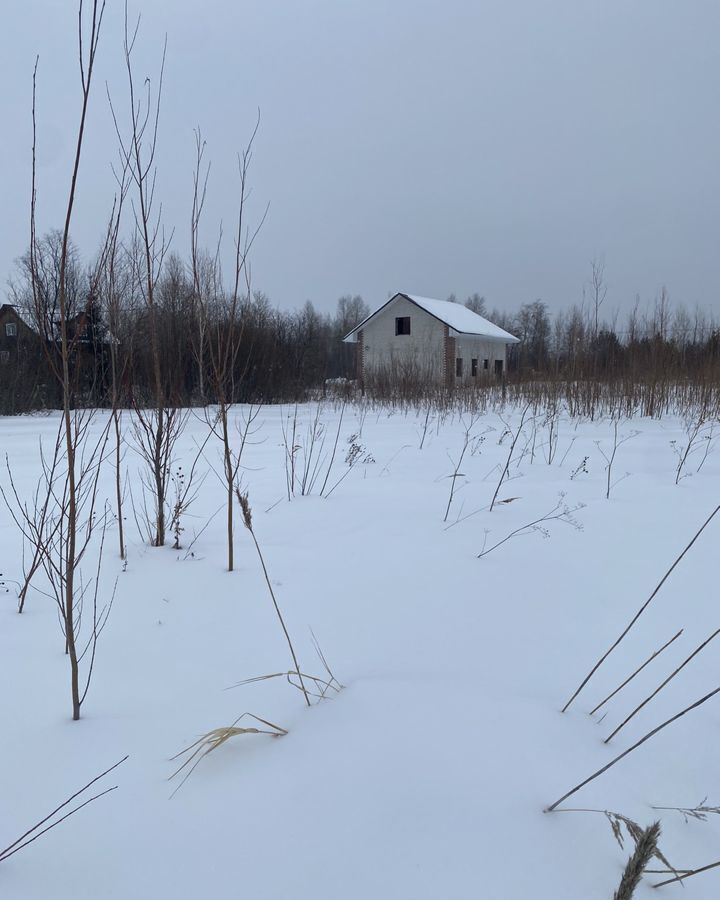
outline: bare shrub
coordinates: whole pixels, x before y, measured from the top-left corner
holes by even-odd
[[[155,183],[156,179],[155,162],[165,59],[165,48],[163,52],[157,85],[154,95],[150,77],[145,78],[143,93],[137,90],[133,68],[133,54],[139,31],[139,20],[131,29],[126,6],[123,52],[128,81],[128,102],[129,134],[124,137],[112,100],[110,105],[118,142],[121,165],[134,189],[133,205],[135,230],[134,259],[136,278],[146,312],[152,364],[152,409],[136,401],[133,427],[137,449],[147,465],[147,471],[143,477],[143,490],[153,497],[149,507],[143,498],[143,522],[148,540],[155,547],[165,546],[167,524],[167,496],[174,447],[187,421],[187,415],[182,413],[173,401],[173,391],[163,374],[158,324],[157,289],[169,243],[162,229],[161,212],[156,212]]]
[[[696,469],[696,473],[700,471],[710,453],[714,449],[717,439],[715,432],[717,422],[709,419],[706,411],[702,409],[694,415],[685,418],[684,425],[686,436],[684,444],[680,444],[675,440],[670,442],[677,459],[675,482],[676,486],[683,478],[689,477],[691,473],[687,471],[691,457],[696,457],[703,451],[700,461]]]
[[[619,436],[618,431],[618,422],[616,418],[613,421],[613,442],[612,447],[607,453],[604,449],[600,441],[595,441],[596,446],[606,462],[606,499],[609,499],[611,490],[622,478],[627,477],[628,473],[616,482],[612,483],[612,472],[618,449],[624,444],[637,436],[640,432],[636,430],[632,430],[629,434]]]
[[[456,462],[450,459],[454,466],[454,470],[450,477],[450,491],[443,522],[447,522],[454,496],[456,492],[457,479],[464,476],[460,471],[461,466],[466,453],[473,440],[472,432],[477,422],[478,417],[474,416],[470,421],[464,431],[463,444],[460,453]]]
[[[582,530],[582,525],[575,517],[575,513],[584,508],[584,504],[578,504],[573,507],[569,507],[564,500],[565,495],[561,493],[559,500],[552,509],[535,519],[516,528],[499,541],[487,548],[488,530],[485,534],[485,540],[481,552],[477,555],[478,559],[483,558],[493,551],[514,538],[533,533],[537,533],[546,538],[551,535],[546,526],[551,522],[557,521],[569,525],[576,530]],[[518,498],[509,498],[513,500]]]
[[[507,479],[510,467],[515,451],[516,445],[523,431],[526,421],[530,406],[528,405],[523,409],[519,424],[514,432],[509,425],[503,420],[506,430],[504,434],[508,434],[511,438],[508,453],[503,467],[488,510],[492,512],[496,502],[498,494],[504,481]],[[500,443],[503,439],[503,436],[501,436]]]

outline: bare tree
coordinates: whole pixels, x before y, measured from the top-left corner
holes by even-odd
[[[198,127],[195,132],[196,148],[196,163],[193,175],[193,197],[191,217],[191,265],[193,289],[193,350],[197,364],[199,400],[202,405],[206,402],[205,373],[207,347],[208,309],[211,294],[217,294],[218,290],[219,269],[217,252],[214,259],[201,252],[199,245],[199,225],[205,201],[210,170],[210,162],[204,167],[204,156],[206,144]]]
[[[67,289],[68,262],[71,257],[70,232],[74,208],[93,77],[105,3],[93,0],[89,15],[85,15],[81,1],[78,16],[78,52],[81,86],[81,105],[70,184],[58,260],[56,319],[59,344],[59,360],[56,353],[57,341],[46,342],[48,357],[61,389],[62,399],[61,427],[63,438],[56,446],[63,449],[63,466],[43,467],[49,480],[47,487],[52,499],[42,518],[42,528],[33,532],[33,523],[23,513],[24,507],[15,491],[17,510],[16,521],[39,550],[41,563],[48,578],[60,615],[71,672],[72,718],[77,721],[89,686],[99,629],[97,612],[98,580],[96,576],[93,594],[94,622],[91,638],[83,651],[78,645],[82,606],[90,581],[83,581],[80,565],[90,543],[94,530],[98,479],[107,429],[96,439],[88,439],[92,415],[73,408],[70,363],[72,351],[79,338],[77,330],[71,335],[69,326],[71,311]],[[33,125],[32,166],[30,265],[33,298],[36,311],[47,315],[40,288],[36,231],[36,64],[33,77],[32,121]],[[91,660],[84,687],[81,683],[80,660],[91,647]]]
[[[481,316],[487,316],[487,311],[485,297],[478,294],[479,293],[474,293],[467,298],[465,302],[465,306],[472,311]]]
[[[590,297],[593,319],[593,334],[596,339],[599,331],[599,317],[600,309],[605,301],[607,294],[607,286],[605,282],[605,264],[604,257],[596,258],[591,261],[590,293]]]
[[[243,328],[241,313],[244,302],[249,302],[251,295],[251,282],[249,262],[250,251],[267,215],[267,207],[259,223],[251,232],[246,223],[246,206],[248,195],[248,175],[252,159],[253,145],[259,126],[259,115],[247,145],[238,157],[239,177],[238,215],[234,241],[235,259],[232,291],[226,298],[223,291],[215,291],[215,314],[209,346],[212,382],[216,403],[215,410],[207,412],[210,429],[222,445],[222,479],[226,494],[227,550],[228,571],[234,570],[234,494],[239,487],[238,474],[242,453],[252,424],[259,411],[251,412],[243,432],[239,450],[234,450],[231,432],[230,411],[234,402],[238,376],[242,378],[237,365]],[[199,224],[209,167],[202,176],[203,148],[198,131],[196,134],[196,167],[193,182],[194,186],[191,242],[192,248],[193,283],[199,297],[203,280],[197,250]],[[216,286],[219,282],[217,262],[210,270],[215,273],[212,281]]]
[[[122,429],[122,385],[128,372],[131,360],[131,348],[125,344],[132,333],[121,334],[124,315],[123,302],[130,292],[132,270],[126,255],[121,253],[119,242],[119,232],[122,210],[128,188],[127,167],[123,167],[117,179],[119,191],[118,198],[108,232],[107,251],[98,286],[102,309],[105,314],[109,330],[110,384],[110,406],[114,437],[114,473],[119,550],[120,558],[124,560],[126,556],[124,529],[122,469],[123,446]]]
[[[172,401],[171,391],[163,377],[159,342],[156,297],[158,283],[169,244],[163,231],[160,211],[155,212],[156,156],[160,108],[167,40],[163,50],[157,87],[154,93],[151,79],[147,76],[141,96],[136,87],[132,59],[139,28],[139,18],[131,32],[126,4],[123,52],[128,81],[130,130],[128,138],[123,136],[112,100],[110,105],[118,141],[121,163],[134,187],[132,204],[137,242],[141,257],[138,267],[138,280],[147,315],[151,355],[153,389],[153,404],[150,410],[135,402],[134,434],[137,448],[148,469],[142,480],[144,493],[149,493],[152,499],[151,510],[143,500],[144,520],[152,546],[165,545],[168,515],[167,500],[174,449],[188,418]]]

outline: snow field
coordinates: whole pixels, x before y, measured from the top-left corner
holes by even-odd
[[[545,807],[667,718],[720,684],[717,639],[701,653],[607,746],[601,740],[719,625],[715,592],[720,517],[711,523],[635,626],[564,716],[559,710],[599,656],[610,646],[720,499],[720,453],[693,454],[678,485],[672,441],[687,440],[680,419],[622,421],[617,456],[609,501],[603,450],[612,450],[613,423],[560,419],[556,457],[548,465],[544,415],[529,425],[518,443],[498,500],[514,499],[487,511],[513,438],[496,412],[477,418],[432,413],[421,451],[424,413],[346,407],[329,487],[345,474],[351,444],[361,447],[356,464],[327,499],[314,494],[287,499],[282,421],[294,415],[293,407],[263,407],[243,458],[243,484],[249,491],[256,534],[303,669],[322,675],[309,630],[311,626],[344,690],[337,698],[305,709],[301,694],[280,679],[225,690],[244,678],[287,670],[291,662],[250,537],[236,518],[236,572],[225,572],[224,511],[187,547],[223,503],[218,447],[208,443],[199,468],[209,472],[185,522],[181,551],[145,546],[126,507],[127,567],[118,559],[114,526],[108,532],[102,570],[105,597],[117,577],[117,593],[80,723],[70,722],[69,672],[53,602],[34,590],[19,617],[12,579],[22,581],[21,540],[6,508],[0,505],[0,570],[9,590],[0,597],[2,847],[120,756],[131,757],[108,781],[119,787],[1,866],[2,896],[18,900],[227,896],[337,898],[589,898],[611,897],[633,843],[620,850],[602,814],[542,811]],[[718,697],[668,728],[576,794],[563,806],[614,810],[644,824],[662,819],[661,849],[678,869],[704,865],[720,858],[720,818],[685,823],[679,813],[650,807],[720,803],[715,736],[720,720]],[[250,735],[232,739],[204,760],[172,799],[172,756],[211,728],[228,725],[246,710],[280,725],[290,733],[281,739]],[[39,475],[38,439],[53,441],[58,417],[1,419],[0,438],[20,494],[30,496]],[[556,520],[515,537],[479,560],[477,553],[554,508],[562,491],[577,524]],[[592,719],[587,712],[682,627],[685,632]],[[208,426],[192,414],[177,452],[186,470]],[[684,897],[717,897],[719,873],[709,872],[687,880]],[[328,461],[341,410],[328,404],[321,411]],[[127,413],[125,467],[137,495],[140,458],[133,452]],[[463,458],[447,523],[443,522],[453,473],[470,426],[473,440]],[[299,406],[301,444],[316,406]],[[112,471],[106,466],[100,493],[113,501]],[[519,426],[520,409],[501,413],[511,432]],[[636,896],[659,896],[648,885],[660,878],[647,875]]]

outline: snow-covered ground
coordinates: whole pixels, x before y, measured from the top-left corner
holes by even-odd
[[[694,452],[676,486],[677,448],[687,442],[683,421],[672,419],[622,421],[608,501],[604,455],[612,452],[613,423],[561,420],[555,459],[548,465],[548,431],[542,416],[520,438],[498,500],[516,499],[487,511],[513,439],[495,412],[476,419],[431,414],[422,448],[424,413],[346,408],[328,489],[349,470],[345,457],[355,443],[357,462],[328,498],[318,496],[340,412],[328,405],[320,413],[328,435],[314,493],[287,500],[283,428],[293,408],[262,408],[243,461],[256,535],[304,670],[323,674],[311,642],[310,625],[344,691],[307,710],[300,693],[280,679],[226,689],[242,679],[288,669],[291,662],[249,533],[237,524],[235,573],[225,572],[223,511],[201,530],[223,502],[217,447],[207,444],[199,469],[210,471],[186,520],[182,551],[144,546],[127,508],[128,565],[118,559],[114,526],[107,536],[103,574],[106,598],[117,575],[116,603],[99,644],[95,673],[79,724],[70,721],[69,671],[53,601],[31,590],[23,616],[17,615],[14,579],[22,580],[21,540],[6,508],[0,505],[0,567],[9,592],[0,595],[0,848],[8,844],[85,782],[126,754],[131,758],[101,784],[117,788],[0,866],[0,895],[9,900],[111,900],[210,897],[431,900],[611,898],[633,844],[618,847],[606,818],[598,812],[543,813],[543,809],[666,719],[719,685],[720,637],[706,648],[606,746],[602,739],[719,625],[717,595],[720,515],[708,526],[626,638],[564,715],[559,711],[591,666],[619,634],[720,499],[720,453]],[[720,804],[718,776],[719,695],[658,734],[573,796],[563,807],[616,811],[644,825],[662,820],[661,848],[675,868],[690,868],[720,860],[720,815],[685,822],[678,812],[650,808]],[[39,473],[38,437],[51,442],[59,420],[55,416],[0,419],[0,440],[20,493],[29,497]],[[237,736],[206,757],[172,799],[173,755],[212,728],[229,725],[245,710],[281,725],[287,737]],[[718,897],[719,869],[652,892],[649,885],[665,876],[647,876],[635,896]],[[593,718],[587,712],[682,627],[684,633]],[[501,545],[479,560],[476,555],[556,507],[561,492],[575,522],[552,520]],[[193,414],[179,448],[178,462],[187,468],[207,426]],[[468,426],[472,437],[459,468],[455,496],[445,523],[450,486]],[[137,498],[140,461],[129,443],[124,460]],[[299,444],[316,407],[302,406]],[[100,492],[112,499],[112,472],[107,466]],[[508,409],[505,421],[515,431],[522,413]]]

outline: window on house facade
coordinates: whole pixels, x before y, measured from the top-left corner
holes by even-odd
[[[474,358],[471,361],[471,376],[476,377],[478,373],[478,359]]]
[[[494,364],[495,366],[495,375],[502,375],[503,371],[503,359],[497,359]]]
[[[411,331],[411,328],[410,324],[411,320],[409,316],[405,317],[396,317],[395,322],[395,335],[410,335]]]
[[[483,368],[484,370],[488,370],[489,366],[489,359],[484,359],[483,362]]]
[[[456,358],[456,377],[462,377],[463,373],[463,358]]]
[[[17,327],[16,323],[8,322],[5,326],[5,333],[7,337],[15,337],[17,334]]]
[[[0,352],[0,364],[5,364],[9,363],[10,359],[10,352],[6,350]]]

